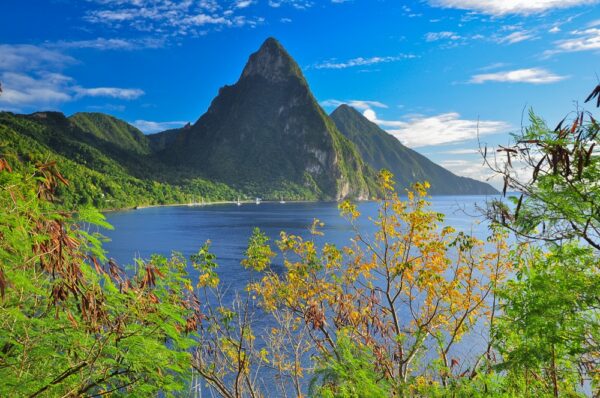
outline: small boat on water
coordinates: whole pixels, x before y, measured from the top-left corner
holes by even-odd
[[[281,197],[279,203],[281,204],[285,204],[286,202],[287,201],[283,200],[283,197]]]
[[[187,206],[193,207],[200,206],[204,206],[205,204],[204,200],[205,199],[201,198],[201,202],[198,202],[196,198],[194,198],[194,200],[189,203],[188,204]]]
[[[239,196],[237,199],[237,203],[236,201],[237,206],[241,206],[242,205],[242,201],[241,203]]]
[[[257,197],[256,199],[256,203],[257,205],[261,204],[262,200],[262,199]]]

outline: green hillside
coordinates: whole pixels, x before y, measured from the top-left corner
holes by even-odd
[[[436,164],[417,152],[401,144],[400,141],[370,121],[352,107],[345,105],[341,105],[330,115],[338,129],[356,145],[365,162],[375,169],[386,169],[393,172],[399,189],[407,188],[415,182],[429,181],[431,185],[431,194],[437,194],[456,195],[461,194],[497,194],[496,190],[488,184],[472,179],[458,176]]]
[[[111,116],[100,113],[88,113],[82,112],[72,115],[69,119],[72,123],[83,131],[95,137],[110,143],[114,144],[123,149],[143,154],[148,154],[151,152],[149,140],[140,130],[123,121]]]
[[[46,163],[55,161],[70,185],[61,187],[59,194],[60,199],[67,208],[77,208],[78,206],[90,204],[103,209],[189,202],[201,196],[207,200],[232,200],[240,194],[223,184],[215,183],[198,178],[181,179],[178,183],[170,184],[163,182],[166,177],[154,178],[149,175],[142,177],[134,177],[127,168],[100,149],[78,138],[85,134],[60,113],[39,113],[32,115],[19,115],[4,112],[0,114],[0,151],[7,156],[16,156],[28,163]],[[151,158],[123,151],[131,160],[136,159],[142,164],[150,163]]]

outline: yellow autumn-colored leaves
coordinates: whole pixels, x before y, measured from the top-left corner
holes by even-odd
[[[443,225],[443,215],[429,209],[427,197],[428,183],[415,184],[402,200],[395,191],[391,173],[381,172],[380,185],[384,195],[380,203],[378,216],[372,220],[378,231],[369,236],[362,233],[354,223],[361,215],[355,204],[345,200],[339,206],[341,214],[350,221],[356,233],[351,245],[340,249],[329,243],[319,248],[314,241],[282,232],[278,245],[284,260],[284,273],[265,270],[263,278],[249,287],[266,311],[284,309],[295,314],[314,330],[312,334],[318,348],[326,351],[332,348],[325,343],[343,330],[358,343],[368,345],[377,355],[380,367],[391,377],[404,377],[417,367],[415,357],[433,348],[427,346],[428,336],[445,342],[433,345],[445,348],[438,353],[443,357],[451,345],[462,338],[478,320],[490,316],[488,298],[493,295],[496,284],[505,278],[509,270],[506,254],[507,246],[502,235],[496,234],[486,242],[456,232],[454,228]],[[312,235],[322,236],[323,223],[316,219],[310,229]]]

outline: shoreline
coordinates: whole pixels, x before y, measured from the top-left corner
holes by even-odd
[[[132,207],[121,208],[105,209],[99,211],[102,213],[140,210],[152,208],[169,207],[200,207],[220,205],[233,205],[237,204],[237,201],[215,201],[213,202],[206,202],[202,204],[177,203],[169,204],[143,205]],[[291,200],[281,204],[296,203],[330,203],[337,202],[333,200],[329,201],[317,200]],[[262,200],[259,204],[280,204],[280,202],[276,200]],[[255,201],[241,201],[241,205],[256,205]],[[366,200],[361,202],[367,202]]]
[[[231,201],[222,201],[206,202],[202,204],[176,203],[168,204],[140,205],[132,207],[105,209],[98,210],[102,213],[108,213],[139,210],[154,208],[169,207],[199,207],[221,205],[233,205],[237,204],[237,200]],[[281,204],[308,203],[340,203],[340,201],[330,200],[291,200]],[[442,197],[467,196],[472,197],[484,197],[497,196],[502,195],[499,193],[497,194],[482,194],[460,195],[430,195],[430,199]],[[279,204],[279,200],[262,200],[260,204]],[[254,200],[240,201],[241,205],[256,205]],[[356,201],[362,203],[375,202],[379,199],[371,199],[367,200],[362,200]]]

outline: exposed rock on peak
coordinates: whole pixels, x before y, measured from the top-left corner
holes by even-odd
[[[298,65],[277,40],[273,38],[268,38],[262,45],[259,50],[251,55],[242,73],[241,80],[250,77],[260,76],[272,82],[281,82],[291,78],[297,78],[304,79]]]

